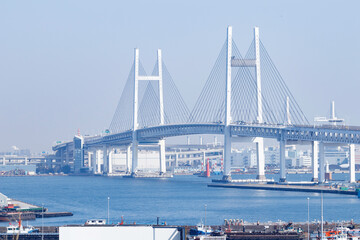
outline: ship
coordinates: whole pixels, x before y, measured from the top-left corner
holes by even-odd
[[[189,234],[192,236],[204,235],[208,235],[212,233],[213,232],[210,226],[203,226],[205,225],[201,223],[197,225],[196,228],[194,228],[190,229]]]
[[[22,225],[21,214],[19,214],[19,220],[18,220],[16,225],[12,225],[11,222],[9,224],[11,225],[7,227],[7,234],[21,234],[38,233],[39,231],[39,229],[37,229],[31,226],[25,226],[25,227]]]

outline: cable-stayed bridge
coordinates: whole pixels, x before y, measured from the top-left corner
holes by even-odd
[[[254,27],[254,38],[246,54],[241,55],[232,37],[232,27],[228,27],[226,40],[222,47],[205,85],[192,111],[186,105],[162,59],[162,52],[158,49],[157,56],[157,61],[151,75],[146,73],[141,63],[138,48],[134,52],[134,63],[132,67],[107,134],[100,136],[89,137],[75,136],[73,141],[56,145],[53,150],[69,158],[69,148],[73,148],[74,169],[80,169],[84,162],[84,153],[89,155],[89,165],[94,173],[112,173],[112,162],[111,157],[114,147],[121,147],[126,149],[126,168],[135,177],[140,170],[138,160],[139,146],[147,146],[156,147],[159,152],[159,175],[166,175],[165,150],[165,139],[169,137],[199,134],[218,134],[224,136],[224,180],[231,180],[231,148],[232,142],[241,141],[255,142],[257,155],[257,179],[265,180],[265,171],[264,138],[275,139],[279,142],[280,150],[280,181],[286,181],[285,152],[286,143],[307,143],[312,145],[312,161],[313,181],[325,182],[325,165],[324,146],[333,144],[340,145],[349,144],[349,150],[350,182],[355,182],[355,149],[354,144],[360,144],[360,128],[354,127],[330,125],[326,126],[311,126],[303,112],[288,88],[259,37],[259,29]],[[102,163],[98,154],[101,150],[103,157]]]

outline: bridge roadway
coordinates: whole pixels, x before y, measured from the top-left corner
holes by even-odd
[[[307,141],[311,142],[316,141],[327,143],[356,144],[360,144],[360,127],[340,126],[292,126],[276,125],[254,124],[231,124],[231,137],[258,137],[269,138],[278,140],[293,141]],[[164,138],[178,136],[201,134],[218,134],[223,135],[225,127],[224,124],[211,123],[187,123],[183,124],[178,124],[162,125],[144,128],[137,130],[137,138],[140,143],[143,142],[147,143],[157,141]],[[88,147],[93,147],[100,146],[105,144],[110,145],[128,145],[132,143],[133,139],[133,131],[129,130],[124,132],[89,138],[85,138],[84,145]],[[66,143],[62,143],[54,146],[52,150],[56,151],[66,146]]]

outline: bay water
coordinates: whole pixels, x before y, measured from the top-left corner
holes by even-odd
[[[211,183],[211,178],[205,178],[196,176],[177,176],[167,179],[138,179],[115,177],[87,176],[27,176],[23,177],[0,177],[0,192],[11,198],[41,206],[43,204],[50,212],[67,211],[74,213],[73,217],[43,218],[44,224],[55,226],[71,224],[82,224],[89,219],[107,219],[108,205],[109,196],[109,217],[111,223],[119,223],[123,215],[125,223],[150,224],[156,223],[156,218],[160,217],[161,222],[165,222],[170,225],[194,225],[205,220],[205,204],[206,206],[206,224],[219,225],[223,223],[224,219],[242,219],[249,222],[288,221],[303,222],[307,221],[307,197],[310,197],[310,217],[311,221],[320,219],[320,193],[292,192],[207,187],[207,184]],[[324,220],[329,221],[348,221],[352,219],[360,223],[360,199],[356,196],[351,196],[335,194],[324,194]],[[288,181],[310,181],[311,174],[288,174]],[[348,174],[334,174],[333,178],[341,180],[348,180]],[[255,175],[235,175],[234,178],[255,178]],[[42,219],[28,222],[32,225],[40,226]],[[273,174],[266,177],[278,180],[278,175]],[[0,223],[1,226],[5,226],[9,223]],[[221,178],[221,176],[214,176],[213,178]]]

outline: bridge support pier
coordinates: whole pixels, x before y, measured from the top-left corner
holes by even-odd
[[[113,168],[112,163],[112,158],[114,153],[114,149],[111,149],[108,154],[108,165],[107,163],[108,167],[107,172],[108,174],[112,174],[113,170],[112,172],[112,166]]]
[[[108,173],[108,148],[105,144],[103,147],[103,173]]]
[[[319,181],[318,174],[318,170],[319,166],[318,162],[319,156],[319,143],[318,141],[314,141],[310,144],[312,144],[312,168],[313,176],[311,181],[313,182],[317,182]]]
[[[66,149],[65,157],[66,165],[69,165],[70,158],[69,155],[69,149]]]
[[[285,158],[285,154],[286,140],[283,140],[283,139],[279,141],[280,149],[280,177],[279,181],[282,182],[286,182],[286,171]]]
[[[91,164],[92,172],[94,175],[96,172],[96,166],[97,168],[96,161],[96,149],[95,151],[93,150],[92,149],[91,154],[92,152],[90,160]]]
[[[231,179],[231,134],[230,130],[231,130],[230,126],[225,126],[224,146],[224,165],[223,180],[228,181],[232,180]]]
[[[165,140],[163,139],[161,140],[159,140],[159,150],[160,166],[160,175],[162,175],[166,173],[166,159],[165,154],[166,156],[165,145]]]
[[[325,182],[325,151],[325,147],[323,142],[320,142],[319,145],[319,183],[321,183]]]
[[[6,158],[4,157],[2,158],[3,162],[2,160],[3,165],[6,165]]]
[[[101,150],[97,149],[95,151],[95,161],[97,164],[96,173],[99,174],[101,173],[101,162],[100,155],[100,151]]]
[[[264,147],[264,139],[262,138],[258,138],[256,141],[257,162],[257,179],[261,180],[265,180],[266,179],[265,174],[265,164]]]
[[[126,162],[125,171],[126,173],[130,173],[130,161],[131,147],[129,144],[126,148]]]
[[[175,162],[175,167],[178,167],[178,155],[179,154],[175,153],[175,160],[174,158]]]
[[[205,172],[206,164],[206,153],[204,150],[202,153],[202,166],[201,171],[204,172]]]
[[[355,181],[355,145],[353,144],[349,144],[349,167],[350,179],[350,183],[355,183],[356,179]]]
[[[93,154],[89,149],[87,153],[88,157],[88,168],[91,169],[92,165],[92,158]]]
[[[132,162],[131,173],[134,177],[136,174],[136,173],[138,165],[138,143],[136,139],[133,139],[132,150]]]
[[[265,174],[265,162],[264,145],[264,139],[262,138],[258,138],[256,141],[256,148],[257,166],[257,174],[256,179],[263,180],[265,180],[266,179]]]

